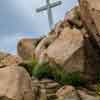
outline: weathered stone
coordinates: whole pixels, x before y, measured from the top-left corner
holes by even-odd
[[[23,62],[21,58],[15,55],[12,55],[8,53],[0,52],[0,68],[5,67],[11,65],[17,65]]]
[[[52,80],[46,79],[39,80],[35,79],[35,81],[34,79],[32,83],[33,85],[33,90],[35,90],[35,94],[38,94],[36,96],[36,100],[38,99],[40,100],[44,99],[42,100],[56,100],[57,96],[56,97],[56,92],[61,86],[56,82]],[[49,87],[48,88],[48,86],[49,86]]]
[[[93,1],[89,0],[79,0],[80,5],[81,15],[83,21],[87,27],[88,31],[89,29],[90,34],[96,41],[100,48],[100,0],[91,0]]]
[[[57,94],[58,100],[80,100],[80,98],[79,98],[77,93],[74,87],[70,86],[65,86],[63,87],[57,91],[56,96]]]
[[[75,7],[73,8],[68,12],[66,13],[64,17],[64,21],[72,20],[73,19],[79,17],[77,16],[79,13],[77,15],[77,12],[81,12],[80,11],[79,7]]]
[[[2,96],[1,98],[0,96],[0,100],[13,100],[4,96]]]
[[[73,72],[78,71],[85,72],[85,74],[90,75],[88,76],[92,78],[90,79],[94,79],[93,76],[95,77],[96,73],[99,68],[100,64],[99,53],[99,49],[96,47],[95,42],[92,41],[90,36],[87,35],[83,33],[77,29],[75,28],[73,29],[69,28],[65,28],[56,40],[46,49],[45,53],[47,56],[49,62],[54,62],[60,65],[65,67],[63,68],[67,71],[65,72]],[[91,66],[95,66],[93,67],[91,69]]]
[[[56,37],[55,35],[46,37],[43,39],[41,41],[37,46],[35,50],[35,55],[36,59],[38,59],[40,63],[46,61],[48,61],[47,57],[46,50],[52,42],[55,42],[53,41],[57,38]]]
[[[100,68],[99,69],[100,63],[99,50],[96,46],[96,45],[92,40],[91,42],[91,37],[87,38],[85,38],[84,43],[84,57],[85,61],[84,64],[84,69],[85,75],[86,75],[90,78],[86,78],[89,79],[91,81],[95,82],[94,78],[95,79],[96,78],[96,74],[97,72]]]
[[[79,29],[83,27],[83,24],[80,18],[80,8],[77,6],[75,7],[65,14],[64,21],[67,23],[68,22],[70,26],[70,27],[74,27],[79,28]]]
[[[60,84],[56,82],[54,83],[55,82],[47,84],[46,85],[45,87],[48,89],[52,89],[61,87],[60,86]]]
[[[69,27],[70,27],[69,23],[65,21],[59,21],[55,26],[54,30],[56,37],[60,37],[59,36],[63,30],[64,28]]]
[[[41,88],[43,89],[40,89],[40,99],[38,100],[47,100],[47,96],[45,88]]]
[[[57,97],[55,93],[49,93],[51,94],[47,94],[47,96],[48,100],[57,100]]]
[[[29,60],[35,57],[35,49],[38,44],[42,38],[37,39],[33,39],[28,38],[20,40],[17,46],[17,50],[18,54],[21,58],[25,60]]]
[[[54,87],[56,88],[46,89],[47,94],[55,94],[60,87],[58,88],[59,87]]]
[[[54,81],[49,79],[43,79],[39,82],[42,84],[46,84],[51,83],[51,84],[55,82]]]
[[[79,94],[81,99],[84,100],[100,100],[98,99],[97,98],[95,94],[94,96],[89,94],[84,91],[80,90],[78,90],[78,94]]]
[[[48,58],[53,59],[57,64],[64,65],[67,72],[78,71],[83,71],[84,61],[84,54],[83,45],[83,41],[84,41],[82,33],[79,30],[75,29],[65,28],[59,37],[48,47],[47,52]]]
[[[16,66],[11,66],[9,67],[9,66],[4,68],[0,68],[0,97],[3,98],[1,97],[10,98],[8,99],[3,99],[6,100],[35,100],[33,97],[34,94],[32,90],[32,86],[31,79],[27,72],[23,68]]]

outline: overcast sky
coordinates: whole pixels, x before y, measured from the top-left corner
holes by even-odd
[[[40,13],[36,13],[36,8],[40,8],[38,7],[45,5],[45,1],[47,0],[0,0],[0,44],[0,50],[9,52],[14,53],[15,53],[16,49],[16,44],[18,40],[24,37],[37,37],[43,34],[46,34],[49,30],[48,20],[47,13],[46,11]],[[77,0],[61,0],[63,4],[59,6],[52,9],[54,23],[56,23],[58,20],[63,19],[65,13],[71,9],[71,8],[77,4]],[[60,0],[51,0],[51,2],[58,1]]]

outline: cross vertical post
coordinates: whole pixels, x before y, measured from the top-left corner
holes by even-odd
[[[47,10],[48,17],[49,25],[50,29],[52,29],[53,25],[53,19],[52,12],[52,8],[53,8],[62,4],[62,3],[63,2],[59,1],[52,3],[50,3],[50,0],[46,0],[46,5],[37,9],[36,8],[36,12],[39,12],[37,13]]]
[[[52,13],[50,5],[50,1],[48,0],[46,0],[47,6],[48,4],[48,9],[47,13],[48,13],[49,25],[50,29],[52,29],[53,22]]]

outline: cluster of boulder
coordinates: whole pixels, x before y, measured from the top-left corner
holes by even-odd
[[[33,100],[33,94],[32,85],[32,81],[30,76],[26,70],[18,65],[20,63],[22,63],[22,61],[20,57],[14,56],[10,54],[5,54],[7,53],[0,52],[0,100]]]
[[[22,39],[18,44],[18,54],[24,59],[26,55],[26,58],[31,58],[36,59],[41,63],[46,61],[58,64],[62,66],[64,66],[64,68],[66,71],[67,72],[72,72],[79,71],[83,73],[87,74],[88,77],[92,77],[91,76],[95,78],[96,70],[100,69],[99,68],[100,63],[99,54],[99,35],[97,35],[97,33],[99,34],[99,28],[100,16],[99,18],[100,12],[100,6],[99,8],[100,1],[98,0],[94,1],[86,0],[79,0],[80,6],[74,7],[71,11],[67,12],[63,20],[57,23],[52,31],[46,36],[39,39]],[[34,42],[38,41],[37,42],[37,43]],[[91,11],[93,10],[94,12]],[[90,67],[93,66],[92,68]]]
[[[17,46],[17,48],[18,56],[13,55],[1,52],[0,53],[0,100],[100,100],[100,97],[96,95],[95,89],[96,91],[95,85],[89,85],[88,89],[85,87],[76,87],[68,85],[62,87],[62,85],[61,84],[50,79],[41,79],[41,80],[31,77],[29,73],[20,65],[26,61],[34,59],[38,60],[39,64],[41,64],[45,62],[49,62],[51,64],[57,64],[63,66],[63,67],[66,72],[66,73],[77,72],[77,71],[83,74],[84,78],[90,81],[94,82],[96,75],[97,71],[100,70],[99,65],[100,67],[100,0],[79,0],[79,6],[73,8],[71,11],[67,12],[63,20],[57,23],[53,29],[49,32],[47,36],[42,37],[35,39],[30,39],[28,38],[20,40]]]
[[[60,84],[52,80],[48,79],[46,79],[38,80],[34,78],[33,81],[33,87],[35,91],[34,93],[35,95],[35,100],[99,100],[95,92],[87,90],[86,88],[76,88],[72,86],[68,85],[62,87]]]
[[[48,79],[44,79],[40,80],[33,78],[33,83],[32,81],[34,92],[35,90],[35,100],[57,100],[57,96],[56,94],[57,90],[62,86],[60,84],[52,80]],[[37,96],[37,94],[38,94],[38,95]]]

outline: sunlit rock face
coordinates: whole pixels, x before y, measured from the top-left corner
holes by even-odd
[[[47,61],[59,64],[60,65],[65,67],[66,72],[81,71],[83,72],[84,68],[84,61],[85,63],[84,54],[84,37],[83,37],[86,32],[82,31],[84,30],[83,25],[80,19],[80,11],[78,7],[74,7],[67,15],[66,14],[64,20],[59,22],[55,25],[55,27],[48,35],[48,37],[46,37],[42,40],[41,41],[37,46],[35,52],[36,56],[39,60],[41,62],[46,60]]]
[[[94,47],[96,45],[89,34],[88,35],[88,30],[86,29],[82,20],[81,21],[80,13],[80,9],[79,7],[75,7],[69,12],[65,15],[65,17],[64,21],[60,21],[60,22],[56,24],[55,28],[50,32],[48,36],[41,40],[39,44],[37,46],[35,52],[35,54],[39,60],[40,61],[47,61],[56,63],[62,66],[63,66],[67,73],[68,72],[72,72],[77,71],[86,72],[87,74],[91,73],[90,74],[94,75],[100,64],[99,62],[100,62],[98,55],[98,49]],[[92,68],[91,70],[91,66],[95,66]]]
[[[96,45],[97,45],[91,37],[91,36],[88,30],[85,26],[83,18],[81,18],[83,13],[80,11],[84,9],[80,7],[76,7],[75,7],[65,15],[64,20],[61,21],[56,24],[54,28],[48,35],[42,38],[38,39],[22,39],[18,44],[18,48],[17,46],[19,56],[26,60],[27,58],[29,61],[30,57],[32,60],[33,58],[37,59],[39,63],[48,62],[61,65],[66,71],[67,72],[73,72],[77,71],[84,72],[87,74],[90,74],[90,76],[95,76],[97,70],[100,64],[100,62],[98,54],[99,54],[98,49]],[[80,1],[80,5],[81,7],[81,0]],[[89,30],[92,30],[92,27],[90,27],[91,29]],[[82,5],[84,3],[83,1]],[[93,68],[90,67],[93,66]]]
[[[25,69],[18,66],[8,66],[4,68],[0,68],[0,98],[3,98],[0,100],[35,100],[33,96],[34,95],[33,92],[32,87],[32,83],[31,79],[29,75]]]
[[[80,14],[81,12],[81,17],[83,21],[90,33],[90,35],[92,35],[94,39],[95,39],[99,46],[100,46],[100,0],[91,0],[93,1],[89,0],[79,0],[80,2],[79,1],[80,5],[80,10],[81,10]]]
[[[94,32],[98,32],[97,36],[99,36],[99,26],[98,28],[99,22],[98,13],[96,12],[97,15],[93,15],[96,14],[90,10],[92,9],[94,11],[91,7],[98,6],[97,2],[100,3],[98,2],[100,1],[96,0],[96,3],[92,4],[89,0],[80,0],[80,8],[78,7],[73,8],[72,10],[65,15],[64,20],[57,23],[52,31],[46,36],[41,38],[41,37],[37,39],[31,39],[29,38],[23,39],[18,42],[17,49],[18,55],[21,57],[13,56],[13,55],[0,52],[0,100],[81,100],[97,100],[96,95],[100,93],[99,92],[94,94],[95,91],[96,93],[96,87],[98,88],[94,82],[96,82],[96,77],[95,77],[98,70],[100,70],[100,50],[98,47],[99,42],[97,40],[99,39],[95,37],[95,36]],[[81,74],[77,76],[75,73],[75,78],[73,72],[83,72],[77,74]],[[89,15],[85,15],[85,9],[89,11]],[[48,73],[50,74],[50,78],[48,74],[41,76],[42,72],[44,73],[42,74]],[[86,23],[86,18],[91,18],[87,21]],[[76,88],[75,89],[74,85],[80,87]],[[61,67],[62,67],[61,71],[59,71],[60,66]],[[89,85],[84,82],[89,82]],[[31,78],[29,74],[33,76]],[[91,25],[91,21],[93,21],[93,22]],[[95,23],[95,26],[93,25],[92,24]],[[26,67],[27,71],[24,69]],[[37,75],[34,74],[35,71]],[[67,85],[70,84],[74,86]],[[62,88],[62,85],[66,85],[64,86]],[[90,3],[88,7],[87,5]],[[84,8],[84,4],[85,6],[86,8]],[[44,68],[43,70],[40,68]],[[40,79],[38,75],[40,75]],[[48,77],[48,79],[44,78]],[[95,89],[93,89],[94,87],[95,85]],[[99,9],[99,7],[96,8]],[[74,83],[75,81],[76,85]],[[69,76],[66,75],[68,74]],[[82,86],[81,84],[82,81]]]
[[[0,52],[0,68],[5,67],[11,65],[17,65],[21,63],[22,63],[22,59],[19,57],[15,55],[12,55],[9,53]]]
[[[27,38],[25,39],[20,40],[18,44],[17,45],[17,51],[19,56],[24,60],[30,60],[34,58],[35,56],[35,49],[38,44],[42,38],[36,39]]]
[[[64,65],[64,66],[66,69],[66,71],[70,71],[69,72],[73,70],[75,71],[82,70],[83,67],[82,67],[84,64],[84,53],[82,49],[81,49],[83,45],[83,39],[84,41],[82,34],[79,30],[75,29],[65,28],[62,32],[60,36],[48,47],[47,52],[48,57],[54,59],[57,64]],[[66,66],[68,67],[65,67]]]

